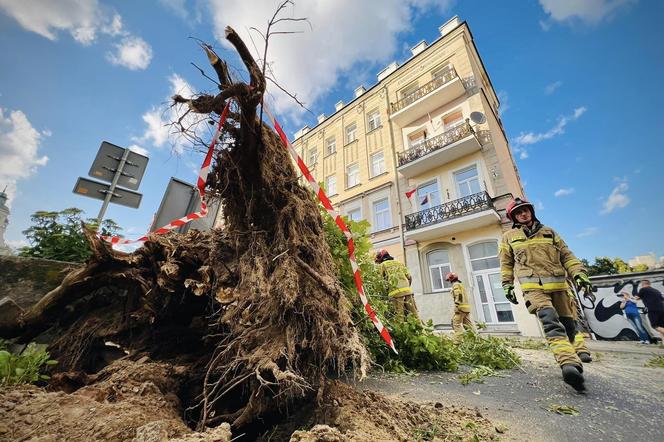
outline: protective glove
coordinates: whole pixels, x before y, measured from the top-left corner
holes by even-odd
[[[518,299],[517,301],[516,295],[514,291],[514,286],[512,285],[507,285],[502,287],[505,293],[505,297],[513,304],[518,304]]]
[[[593,292],[593,287],[591,282],[588,277],[585,273],[580,273],[574,276],[574,280],[578,288],[584,290],[584,297],[592,302],[596,301],[595,300],[595,296]]]

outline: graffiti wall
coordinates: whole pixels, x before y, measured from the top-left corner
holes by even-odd
[[[590,328],[598,339],[611,340],[638,340],[638,336],[632,325],[626,318],[620,308],[621,297],[620,293],[624,291],[633,295],[637,295],[642,279],[650,280],[652,286],[664,294],[664,270],[656,270],[647,272],[591,277],[593,283],[597,288],[595,304],[581,298],[580,302],[586,319]],[[658,333],[652,329],[646,315],[642,313],[641,317],[645,327],[651,337],[659,337]],[[637,304],[641,311],[644,305],[640,300]]]

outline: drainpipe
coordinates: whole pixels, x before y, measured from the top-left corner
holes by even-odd
[[[397,167],[397,163],[396,146],[394,141],[393,126],[392,121],[389,117],[391,113],[388,91],[386,85],[384,88],[388,113],[388,121],[390,137],[392,148],[393,163],[395,174],[395,181],[397,193],[397,198],[396,198],[399,220],[400,242],[404,259],[404,263],[407,267],[405,248],[404,225],[402,221],[401,192],[399,182]]]

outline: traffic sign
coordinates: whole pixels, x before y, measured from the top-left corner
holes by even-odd
[[[133,208],[138,208],[143,194],[129,190],[115,187],[111,193],[111,185],[106,183],[99,182],[82,177],[79,177],[74,188],[73,192],[77,194],[100,200],[105,200],[110,192],[111,196],[109,202]]]
[[[121,160],[126,149],[108,142],[104,141],[101,145],[89,172],[89,176],[103,181],[112,182],[118,170]],[[130,150],[116,185],[137,191],[147,166],[149,158]]]

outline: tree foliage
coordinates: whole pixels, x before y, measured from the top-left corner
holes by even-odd
[[[88,243],[85,239],[83,233],[83,225],[93,229],[97,229],[96,219],[83,220],[83,211],[77,208],[69,208],[61,211],[39,211],[31,215],[32,226],[22,232],[30,242],[30,246],[21,248],[18,255],[28,257],[34,257],[71,262],[84,262],[92,253]],[[102,222],[100,231],[101,235],[116,235],[121,229],[113,220],[107,219]]]
[[[605,257],[596,257],[594,263],[591,265],[587,259],[581,259],[588,272],[589,276],[602,275],[611,275],[625,273],[642,272],[648,270],[648,266],[645,264],[639,264],[635,266],[631,266],[620,257],[612,258],[604,256]]]

